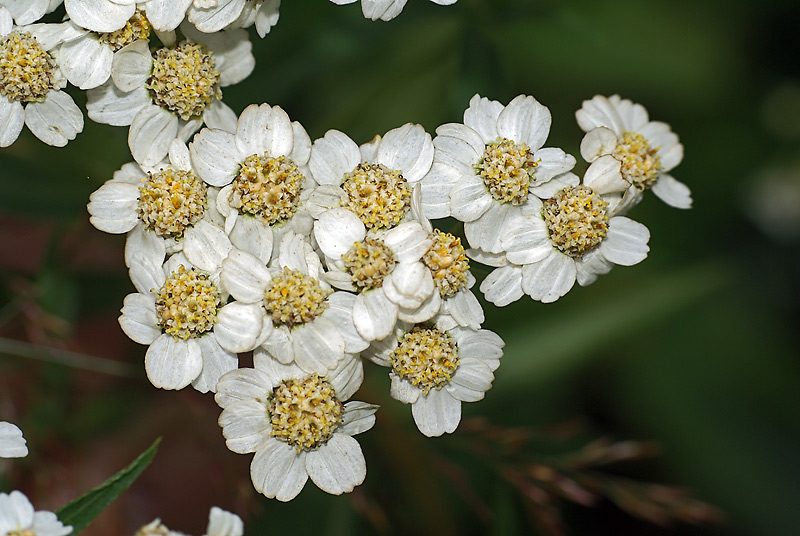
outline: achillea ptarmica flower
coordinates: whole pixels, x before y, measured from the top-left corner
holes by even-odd
[[[49,52],[60,43],[52,38],[51,31],[55,25],[38,24],[25,26],[13,26],[9,11],[0,5],[0,147],[11,146],[16,140],[25,124],[37,138],[49,145],[60,147],[64,146],[82,131],[84,122],[82,113],[70,96],[62,90],[66,85],[66,79],[62,73],[57,59]]]
[[[480,261],[498,267],[485,278],[480,287],[487,300],[498,306],[503,306],[521,297],[523,292],[538,301],[553,302],[570,290],[576,280],[583,286],[590,284],[601,274],[607,273],[614,264],[629,266],[645,260],[648,252],[649,231],[645,226],[610,210],[610,203],[630,186],[621,176],[618,162],[612,156],[604,156],[592,163],[586,171],[582,185],[573,174],[571,183],[542,201],[537,198],[531,199],[526,208],[511,224],[508,232],[501,240],[506,255],[493,263],[488,255],[479,252],[475,255]]]
[[[476,330],[459,327],[443,327],[440,317],[435,317],[430,323],[413,325],[399,322],[391,337],[375,343],[361,355],[380,365],[390,367],[391,396],[404,403],[412,405],[412,413],[417,427],[425,435],[431,437],[454,432],[461,420],[461,403],[481,400],[490,388],[494,378],[494,372],[498,367],[504,343],[500,337],[488,330]]]
[[[213,391],[220,376],[238,366],[237,353],[253,350],[261,331],[261,322],[243,322],[242,318],[260,320],[256,306],[234,302],[226,304],[227,296],[221,288],[217,278],[193,266],[181,252],[172,256],[163,265],[142,255],[131,269],[131,279],[139,292],[126,296],[119,321],[124,332],[134,341],[149,346],[145,356],[145,369],[153,386],[164,389],[181,389],[191,383],[200,392]]]
[[[215,506],[211,508],[209,515],[209,522],[204,536],[242,536],[244,532],[244,525],[242,519],[237,515]],[[134,536],[186,536],[180,533],[169,530],[158,518],[147,525],[138,530]]]
[[[354,357],[342,359],[336,369],[326,376],[306,373],[293,364],[283,365],[257,350],[254,356],[255,369],[241,368],[225,374],[217,385],[216,403],[223,408],[219,420],[228,448],[237,453],[255,453],[250,472],[255,489],[267,497],[285,501],[291,500],[301,491],[309,477],[322,490],[335,495],[352,491],[355,486],[362,483],[366,475],[366,464],[360,446],[353,436],[370,429],[374,425],[377,406],[357,401],[346,402],[360,386],[363,376],[361,360]]]
[[[374,21],[380,19],[384,21],[388,21],[398,16],[405,6],[408,0],[361,0],[362,11],[365,17]],[[430,0],[438,5],[451,5],[458,0]],[[355,2],[357,0],[330,0],[337,5],[343,5]]]
[[[622,177],[630,184],[615,212],[622,213],[638,203],[646,190],[651,189],[655,195],[671,206],[684,209],[691,208],[692,200],[689,188],[674,178],[669,172],[680,163],[683,157],[683,147],[667,123],[649,120],[648,111],[641,105],[615,95],[608,97],[598,95],[584,102],[582,108],[576,112],[577,121],[586,134],[581,144],[581,153],[586,162],[593,162],[604,155],[611,155],[620,162]]]
[[[3,421],[0,424],[0,457],[7,458],[15,458],[27,456],[28,450],[26,442],[20,429],[15,424]]]
[[[53,11],[64,1],[62,0],[0,0],[0,6],[6,7],[13,17],[14,20],[17,25],[24,25],[33,23],[41,19],[44,15]]]
[[[430,272],[420,260],[433,243],[419,222],[407,221],[387,231],[369,232],[359,217],[345,207],[324,211],[314,226],[314,236],[326,259],[326,264],[331,271],[326,274],[327,280],[334,286],[357,293],[353,309],[353,320],[359,335],[367,341],[380,340],[390,334],[397,319],[413,321],[421,315],[425,320],[438,312],[441,300]]]
[[[9,494],[0,493],[0,534],[14,536],[64,536],[72,532],[72,526],[65,526],[59,521],[54,513],[47,511],[35,511],[32,505],[25,495],[19,491],[13,491]]]
[[[541,197],[547,197],[564,186],[576,159],[557,148],[542,148],[550,130],[551,118],[549,110],[532,97],[520,95],[504,107],[500,103],[475,95],[464,114],[464,124],[449,123],[437,128],[437,135],[433,142],[436,149],[432,171],[422,180],[422,206],[426,216],[433,219],[452,216],[464,222],[465,234],[471,247],[495,254],[502,253],[501,236],[508,230],[508,222]]]
[[[222,187],[216,206],[225,218],[225,228],[235,246],[258,257],[267,264],[283,233],[290,230],[299,234],[310,235],[312,218],[303,206],[309,190],[314,184],[306,167],[311,151],[311,141],[304,128],[297,122],[291,122],[286,112],[277,106],[252,104],[244,110],[231,130],[208,128],[201,130],[189,145],[192,160],[200,177],[210,185]]]
[[[222,96],[221,88],[241,81],[253,71],[254,59],[246,31],[239,29],[210,34],[201,34],[185,23],[181,28],[188,39],[169,47],[163,47],[151,52],[147,42],[141,39],[123,47],[114,56],[110,80],[99,87],[88,91],[87,109],[90,118],[98,122],[119,126],[130,125],[128,141],[134,160],[145,166],[154,166],[166,156],[171,141],[176,138],[185,140],[205,122],[208,126],[230,129],[235,128],[236,118],[232,110],[220,100]]]
[[[305,237],[287,232],[281,242],[279,255],[269,267],[253,255],[237,249],[232,250],[222,264],[221,283],[241,303],[257,304],[260,317],[242,321],[256,321],[262,326],[261,347],[281,363],[295,363],[304,371],[325,374],[334,369],[346,354],[356,354],[369,345],[357,332],[353,322],[354,294],[341,291],[334,292],[324,278],[321,262]]]

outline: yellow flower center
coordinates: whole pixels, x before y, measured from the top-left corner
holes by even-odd
[[[426,394],[432,389],[440,389],[450,382],[460,363],[457,344],[449,334],[436,328],[415,327],[411,332],[407,333],[398,341],[398,345],[391,355],[392,366],[395,373],[400,377],[409,381],[414,385],[418,387]]]
[[[570,186],[563,189],[551,198],[544,201],[542,213],[548,228],[551,242],[562,252],[573,257],[579,257],[600,244],[607,234],[609,218],[606,212],[607,203],[592,189],[583,185],[575,187]]]
[[[515,142],[505,138],[498,138],[497,140],[486,145],[482,160],[474,167],[484,182],[489,192],[493,198],[503,204],[519,205],[526,202],[530,185],[535,179],[534,174],[540,160],[535,160],[531,149],[525,144]]]
[[[176,170],[169,166],[154,174],[149,172],[139,190],[140,191],[137,209],[137,215],[146,228],[165,238],[181,238],[186,229],[198,222],[204,216],[207,200],[207,189],[204,183],[191,171]]]
[[[156,313],[160,327],[175,338],[184,340],[198,336],[212,329],[216,319],[216,314],[221,302],[218,291],[207,275],[201,273],[194,269],[188,270],[181,264],[166,280],[163,286],[156,294]]]
[[[352,172],[346,173],[342,187],[348,197],[345,206],[355,213],[362,221],[367,229],[389,229],[395,227],[402,219],[410,208],[411,196],[412,192],[406,180],[398,170],[392,170],[381,164],[360,163]]]
[[[133,17],[126,22],[125,26],[113,32],[107,33],[101,33],[99,36],[99,41],[109,46],[115,52],[127,45],[139,39],[149,40],[151,29],[151,25],[141,10],[137,9]]]
[[[310,322],[320,315],[328,306],[327,297],[331,294],[331,290],[322,288],[318,280],[299,271],[285,268],[273,277],[270,287],[264,293],[264,304],[265,308],[272,318],[274,323],[286,325],[290,327]]]
[[[263,156],[251,155],[242,163],[239,173],[233,182],[232,205],[241,211],[258,217],[269,225],[275,224],[290,219],[297,210],[305,178],[293,161],[287,157],[270,158],[265,153]]]
[[[658,154],[658,148],[651,148],[646,138],[638,133],[625,131],[612,156],[621,162],[621,172],[623,177],[638,189],[643,191],[651,187],[657,181],[662,168],[660,158]]]
[[[293,379],[285,380],[275,387],[267,403],[267,409],[272,427],[270,435],[296,448],[297,452],[315,450],[332,438],[336,428],[343,422],[344,406],[338,399],[331,384],[316,373],[304,379]]]
[[[430,270],[441,297],[450,297],[467,286],[467,275],[469,268],[469,262],[466,256],[465,249],[462,245],[459,238],[451,234],[435,230],[431,236],[433,243],[421,260]]]
[[[37,39],[27,32],[12,31],[0,40],[0,93],[10,101],[27,102],[42,101],[47,93],[55,86],[55,76],[57,67],[55,59],[46,51],[42,48]]]
[[[396,263],[392,252],[382,241],[368,238],[363,241],[355,243],[342,257],[347,272],[351,274],[352,282],[359,291],[367,290],[381,287],[384,279],[393,269]]]

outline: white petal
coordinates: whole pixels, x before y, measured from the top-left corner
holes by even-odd
[[[224,260],[232,248],[232,244],[223,230],[202,219],[185,233],[183,251],[189,261],[202,270],[212,273],[219,270]]]
[[[136,210],[138,205],[139,189],[137,185],[119,181],[109,181],[91,194],[87,209],[90,215],[90,222],[99,230],[110,233],[118,234],[130,231],[139,222]]]
[[[206,182],[214,186],[222,187],[230,183],[236,175],[242,160],[242,156],[236,148],[236,139],[234,134],[223,130],[206,128],[196,135],[189,145],[189,149],[196,172]]]
[[[485,319],[483,310],[476,296],[470,290],[465,288],[459,291],[451,297],[444,300],[445,311],[460,325],[474,329],[478,329]]]
[[[458,389],[451,389],[450,386],[462,386],[472,391],[481,393],[479,400],[483,396],[482,394],[489,390],[494,379],[494,375],[487,365],[480,360],[466,359],[462,359],[456,371],[452,377],[451,383],[447,385],[446,389],[459,400],[472,402],[476,399],[465,400],[456,394],[468,394],[459,391]]]
[[[507,204],[492,203],[487,211],[479,218],[464,224],[465,233],[470,246],[491,253],[502,253],[501,237],[509,231],[515,219],[519,217],[519,210]]]
[[[337,428],[337,432],[350,436],[362,433],[372,428],[375,423],[375,413],[379,408],[379,406],[359,401],[352,401],[345,404],[345,410],[343,418],[343,422],[339,428]]]
[[[145,4],[146,15],[155,30],[162,31],[168,31],[173,30],[178,27],[183,20],[187,9],[193,0],[148,0]]]
[[[620,162],[610,155],[606,155],[599,158],[592,163],[587,169],[584,175],[583,181],[585,185],[591,188],[601,195],[617,192],[623,192],[630,187],[630,183],[623,178],[621,174],[621,167]]]
[[[504,108],[502,104],[498,102],[483,98],[476,94],[471,98],[468,109],[464,113],[464,124],[479,133],[484,143],[495,141],[498,137],[497,124],[497,120]]]
[[[430,136],[421,125],[408,123],[400,127],[389,131],[382,139],[378,148],[377,161],[385,165],[390,169],[399,170],[409,183],[417,183],[429,170],[433,161],[434,147]]]
[[[141,110],[146,106],[150,106],[151,102],[149,93],[147,89],[141,88],[128,93],[122,92],[114,85],[113,81],[109,81],[87,92],[87,114],[95,122],[117,126],[130,125]]]
[[[353,313],[354,323],[360,336],[369,341],[382,339],[390,334],[396,321],[398,310],[397,305],[387,299],[382,289],[374,289],[362,293],[357,296],[354,305]]]
[[[167,156],[171,142],[178,134],[178,117],[154,104],[143,108],[135,116],[129,130],[128,143],[135,160],[143,166],[154,166]]]
[[[366,230],[360,218],[346,208],[336,208],[322,213],[314,225],[314,236],[322,251],[326,256],[337,259],[347,252],[355,243],[363,240],[366,235]]]
[[[252,400],[235,402],[225,408],[219,416],[218,423],[225,438],[227,447],[233,452],[241,454],[256,452],[259,447],[270,434],[272,428],[265,404]]]
[[[450,216],[450,192],[452,188],[457,182],[461,175],[457,170],[452,167],[439,163],[434,163],[429,172],[423,179],[421,183],[421,190],[422,206],[426,217],[432,219],[438,219]]]
[[[431,293],[425,301],[417,307],[411,308],[407,308],[399,307],[398,312],[398,320],[413,323],[421,323],[430,319],[441,311],[442,305],[442,299],[437,289]]]
[[[673,207],[683,209],[689,209],[692,205],[691,191],[685,184],[678,181],[668,174],[662,173],[652,187],[653,193],[663,201]]]
[[[124,333],[135,342],[148,345],[153,343],[162,333],[161,328],[157,326],[158,318],[155,311],[155,301],[152,296],[139,293],[126,295],[119,320],[120,325]]]
[[[91,89],[99,86],[107,81],[110,76],[114,54],[108,46],[100,42],[91,35],[86,36],[61,45],[59,56],[59,66],[70,83],[82,89]]]
[[[237,300],[247,303],[261,303],[263,299],[265,290],[270,283],[271,277],[269,270],[260,260],[251,254],[238,249],[232,249],[222,263],[221,281],[226,290]]]
[[[457,342],[459,350],[459,355],[466,360],[478,360],[482,362],[492,371],[496,370],[499,366],[499,361],[503,354],[504,341],[495,333],[491,331],[482,329],[477,331],[469,330],[462,330],[457,333]]]
[[[13,144],[19,136],[25,121],[25,110],[21,103],[15,101],[11,102],[4,96],[0,96],[0,147],[7,147]]]
[[[27,456],[28,450],[26,443],[21,430],[14,424],[7,422],[0,422],[0,457],[7,458],[14,458]],[[374,415],[372,418],[374,423]]]
[[[271,107],[267,104],[251,104],[243,110],[238,119],[237,123],[235,143],[241,155],[247,156],[254,155],[260,155],[266,151],[267,143],[269,136],[269,123],[271,116]]]
[[[206,126],[210,128],[219,129],[231,132],[235,132],[237,124],[237,117],[234,111],[226,104],[222,100],[215,99],[206,107],[202,114],[202,119]],[[188,140],[188,135],[186,139]]]
[[[532,216],[528,218],[519,217],[509,229],[508,233],[501,242],[502,248],[506,250],[506,256],[509,262],[521,265],[540,261],[551,253],[553,246],[550,240],[546,224],[540,217]]]
[[[526,213],[530,214],[532,209],[538,212],[541,208],[541,204],[533,206],[534,201],[533,196],[543,199],[551,198],[560,190],[568,186],[576,186],[580,183],[580,179],[574,173],[568,172],[557,176],[538,186],[534,186],[529,189],[530,194],[526,203],[522,204],[522,211]]]
[[[198,344],[200,345],[203,362],[202,372],[192,382],[192,386],[201,393],[211,392],[215,392],[218,381],[225,374],[237,369],[238,365],[238,356],[234,353],[228,351],[221,347],[219,343],[216,333],[214,336],[208,335],[203,336],[197,339]]]
[[[123,27],[134,14],[136,7],[135,3],[118,3],[107,0],[64,0],[64,5],[71,20],[82,27],[97,32],[112,32]]]
[[[359,356],[351,354],[345,354],[333,370],[329,372],[328,379],[335,389],[336,395],[342,402],[348,399],[360,388],[363,381],[363,362]]]
[[[308,478],[305,461],[307,453],[297,453],[295,449],[286,443],[271,438],[261,444],[252,461],[250,471],[252,481],[256,490],[269,498],[275,498],[280,501],[288,501],[297,496],[304,486]]]
[[[471,175],[462,175],[461,179],[454,185],[450,192],[450,210],[453,217],[465,222],[474,221],[485,213],[494,202],[485,185],[482,179],[473,174]]]
[[[534,299],[546,303],[553,302],[568,292],[572,287],[576,279],[576,270],[575,261],[568,256],[554,249],[549,256],[535,263],[525,265],[522,270],[522,287],[525,293],[529,295]]]
[[[244,533],[244,527],[242,519],[235,514],[225,511],[218,507],[214,506],[210,510],[208,526],[206,532],[206,536],[242,536]]]
[[[428,233],[416,222],[404,222],[393,229],[385,233],[382,238],[384,243],[389,247],[395,256],[397,261],[401,263],[408,263],[418,261],[432,245],[432,240],[428,238]]]
[[[415,386],[407,380],[403,379],[392,371],[389,375],[391,383],[390,394],[394,399],[406,404],[411,404],[415,403],[422,393],[421,389]]]
[[[582,286],[586,286],[594,282],[599,275],[608,273],[614,264],[606,259],[598,248],[584,254],[578,261],[576,258],[577,282]]]
[[[522,277],[521,267],[514,265],[508,265],[493,270],[483,281],[479,287],[486,300],[499,307],[507,305],[521,298],[523,294],[521,283]]]
[[[83,114],[68,94],[59,90],[50,90],[44,101],[29,103],[25,109],[25,123],[34,135],[44,142],[52,146],[63,147],[83,130],[84,123]]]
[[[343,133],[335,130],[329,130],[323,138],[316,140],[313,144],[309,164],[314,179],[320,184],[341,185],[344,174],[352,171],[360,161],[361,157],[358,145]]]
[[[190,7],[187,14],[189,19],[200,31],[208,33],[219,31],[235,21],[239,16],[245,4],[245,0],[217,0],[216,5],[211,8],[202,8]]]
[[[646,226],[622,216],[612,217],[609,223],[609,228],[606,238],[600,243],[599,250],[607,260],[619,265],[630,266],[638,263],[645,259],[649,250],[648,244],[650,233]]]
[[[186,340],[179,340],[168,334],[164,333],[157,338],[148,348],[145,358],[145,368],[149,379],[155,387],[165,389],[182,389],[191,383],[202,372],[203,362],[200,346],[196,341],[190,339]]]
[[[147,40],[140,39],[125,46],[116,53],[112,53],[113,59],[111,73],[111,77],[116,86],[123,92],[129,92],[144,87],[153,70],[153,61]],[[107,45],[105,48],[110,51]]]
[[[336,325],[344,340],[345,344],[345,352],[350,353],[356,353],[360,352],[368,347],[369,343],[362,338],[357,331],[353,319],[353,309],[356,297],[355,295],[347,292],[335,292],[328,297],[328,309],[323,313],[323,317],[329,319]]]
[[[429,437],[440,436],[445,433],[452,433],[457,428],[461,418],[461,402],[452,397],[445,389],[439,390],[433,389],[426,395],[421,395],[412,406],[412,414],[419,431]]]
[[[256,341],[262,330],[262,307],[260,303],[254,304],[248,304],[237,302],[232,302],[221,308],[217,313],[217,321],[214,327],[214,333],[220,346],[229,351],[235,353],[249,352],[256,347]]]
[[[273,359],[283,364],[294,363],[295,353],[293,344],[293,340],[287,328],[281,326],[273,328],[268,338],[262,344],[263,351]],[[257,348],[254,353],[258,354],[261,350]],[[271,324],[271,320],[267,321]]]
[[[390,275],[384,278],[383,287],[386,297],[400,307],[408,309],[418,307],[433,293],[434,285],[430,271],[420,262],[412,263],[399,263]]]
[[[515,141],[525,143],[534,151],[542,147],[549,133],[551,122],[551,115],[548,109],[531,96],[520,95],[511,101],[500,114],[497,121],[498,135]]]
[[[540,186],[555,177],[569,171],[575,166],[576,160],[572,155],[565,153],[562,149],[549,147],[540,149],[534,154],[534,158],[539,161],[534,173],[534,187]]]
[[[165,240],[152,231],[146,230],[143,225],[137,225],[129,234],[125,246],[125,262],[127,267],[132,268],[139,264],[149,264],[156,267],[163,274],[161,267],[164,261],[166,254],[166,245]],[[154,275],[154,282],[163,283],[160,276]],[[149,291],[153,287],[148,287],[145,291]]]
[[[238,248],[248,252],[260,259],[266,265],[270,261],[273,251],[273,237],[274,235],[273,228],[259,219],[249,215],[243,214],[235,219],[235,223],[230,232],[230,239],[232,244]]]
[[[588,162],[592,162],[601,156],[613,153],[617,146],[618,138],[614,131],[606,127],[598,127],[589,131],[584,137],[581,142],[580,148],[581,156]]]
[[[274,386],[270,379],[263,371],[256,368],[239,368],[222,375],[217,384],[217,391],[214,398],[217,404],[222,408],[226,408],[238,402],[245,401],[254,401],[264,407]]]
[[[295,361],[300,368],[309,373],[315,372],[322,375],[326,375],[328,371],[334,369],[344,355],[344,341],[335,324],[325,318],[319,317],[312,322],[297,328],[292,331]]]
[[[315,451],[309,452],[306,458],[306,469],[311,480],[322,490],[335,495],[352,491],[355,486],[362,483],[366,475],[366,463],[359,444],[355,439],[348,435],[336,432],[328,442]]]

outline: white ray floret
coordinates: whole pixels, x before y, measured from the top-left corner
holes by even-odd
[[[62,4],[63,0],[0,0],[0,5],[8,9],[16,24],[21,25],[31,24],[41,19],[44,15],[53,11]]]
[[[64,536],[73,532],[72,526],[63,526],[54,513],[47,511],[35,511],[27,497],[19,491],[13,491],[9,494],[0,493],[0,534],[7,535],[36,536]]]
[[[364,17],[374,21],[379,19],[384,21],[388,21],[396,17],[401,13],[408,0],[361,0],[361,6]],[[458,0],[430,0],[439,5],[453,5]],[[356,2],[358,0],[330,0],[337,5],[344,5]]]
[[[272,27],[276,25],[279,19],[279,11],[281,0],[247,0],[238,19],[231,24],[231,27],[246,28],[254,25],[259,36],[263,38],[269,33]]]
[[[215,506],[210,509],[208,525],[204,536],[242,536],[244,532],[244,526],[243,522],[239,516]],[[182,533],[170,530],[167,526],[162,523],[160,519],[157,519],[142,527],[136,532],[135,536],[187,536]]]
[[[26,441],[20,429],[15,424],[3,421],[0,424],[0,457],[7,458],[12,458],[25,457],[28,453],[28,449],[26,445]]]
[[[219,420],[228,448],[237,453],[254,453],[250,471],[255,489],[267,497],[285,501],[293,499],[302,489],[309,478],[322,490],[335,495],[352,491],[366,477],[366,464],[361,448],[353,436],[368,430],[374,425],[377,406],[357,401],[347,401],[360,386],[363,377],[362,360],[355,358],[341,360],[338,367],[328,375],[308,374],[295,365],[283,365],[263,354],[254,355],[255,368],[238,369],[223,376],[217,386],[216,402],[223,408]]]

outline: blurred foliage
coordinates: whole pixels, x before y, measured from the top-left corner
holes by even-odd
[[[83,534],[124,534],[156,517],[183,531],[201,535],[212,503],[243,514],[248,534],[295,533],[320,535],[421,533],[454,534],[547,534],[547,503],[534,488],[559,497],[558,484],[543,481],[541,469],[517,481],[499,469],[509,452],[496,445],[476,458],[473,416],[482,418],[508,433],[521,429],[543,439],[526,445],[523,454],[539,460],[574,460],[583,449],[626,445],[623,440],[648,440],[660,445],[658,457],[613,466],[614,484],[583,485],[587,508],[559,500],[560,521],[571,534],[797,535],[800,530],[800,413],[798,234],[769,227],[800,225],[789,204],[753,203],[777,180],[795,192],[800,186],[800,65],[797,61],[800,17],[795,0],[755,2],[496,0],[460,0],[451,8],[413,0],[392,23],[367,22],[356,4],[339,8],[326,0],[283,3],[280,22],[264,40],[254,39],[257,71],[241,84],[224,89],[225,100],[238,112],[253,101],[281,105],[316,138],[335,127],[361,143],[405,122],[419,122],[432,133],[439,124],[460,121],[469,98],[476,92],[505,103],[519,93],[532,94],[553,111],[550,144],[577,155],[581,134],[573,114],[592,95],[617,93],[645,105],[654,119],[669,122],[687,149],[675,177],[691,186],[696,204],[690,212],[671,209],[650,196],[631,215],[651,228],[650,257],[638,267],[621,268],[547,306],[524,299],[503,309],[487,309],[487,324],[509,343],[494,385],[483,402],[464,406],[465,422],[453,437],[427,440],[415,431],[408,408],[389,398],[386,371],[370,366],[358,398],[382,404],[376,427],[360,437],[368,462],[368,480],[351,495],[333,498],[310,485],[289,505],[265,500],[253,491],[248,474],[249,457],[228,452],[215,421],[219,411],[210,398],[193,392],[167,393],[154,391],[142,374],[143,348],[127,341],[115,322],[125,293],[132,291],[122,260],[123,237],[106,236],[88,226],[87,197],[129,159],[125,130],[92,123],[64,150],[47,147],[25,131],[14,146],[0,152],[0,373],[2,419],[19,423],[28,438],[32,456],[5,466],[4,482],[29,492],[38,508],[56,507],[100,482],[159,434],[165,441],[151,469]],[[695,497],[724,511],[722,524],[656,526],[625,514],[622,509],[652,513],[653,502],[697,505],[685,495],[643,483],[656,482],[692,489]],[[582,423],[578,436],[556,433],[577,419]],[[580,477],[555,464],[572,483]]]

